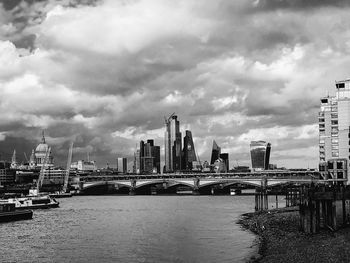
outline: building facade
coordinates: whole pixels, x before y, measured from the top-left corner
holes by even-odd
[[[182,160],[182,139],[180,129],[180,125],[176,115],[172,114],[168,119],[165,119],[165,172],[175,172],[181,170],[182,166],[181,164]]]
[[[75,162],[72,162],[70,167],[78,171],[85,172],[89,172],[96,171],[97,169],[96,162],[94,161],[89,161],[79,160]]]
[[[230,171],[229,170],[229,154],[227,153],[222,153],[219,155],[220,159],[222,159],[224,163],[226,168],[226,172]]]
[[[126,174],[127,172],[127,158],[117,158],[117,169],[118,173]]]
[[[335,96],[329,96],[321,98],[321,102],[319,114],[319,156],[320,166],[328,166],[327,161],[334,159],[345,159],[349,164],[350,152],[350,134],[349,130],[350,122],[350,80],[344,80],[342,81],[337,81],[335,85],[336,91]]]
[[[252,169],[257,170],[268,170],[269,166],[270,154],[271,148],[271,144],[264,141],[252,141],[250,144],[251,161],[252,165]]]
[[[319,159],[321,163],[333,158],[344,158],[349,159],[350,152],[349,151],[349,137],[350,115],[350,80],[336,82],[336,95],[333,97],[327,97],[321,98],[321,102],[319,116]]]
[[[213,142],[211,157],[211,161],[210,164],[213,165],[216,160],[219,159],[221,153],[221,149],[218,145],[214,139]]]
[[[187,130],[185,132],[184,143],[183,152],[182,169],[183,170],[192,170],[193,168],[193,162],[197,161],[197,159],[194,145],[191,131]]]
[[[154,140],[148,140],[145,144],[142,140],[140,143],[139,157],[137,157],[141,160],[139,161],[140,165],[140,172],[138,172],[142,174],[145,173],[160,173],[160,146],[155,146],[154,144]]]

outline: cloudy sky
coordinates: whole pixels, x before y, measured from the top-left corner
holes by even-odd
[[[45,130],[48,144],[52,146],[56,164],[65,164],[69,142],[75,137],[74,159],[86,158],[87,151],[101,168],[108,162],[113,164],[116,157],[125,156],[131,157],[139,140],[153,138],[164,149],[164,117],[176,112],[180,121],[182,130],[191,129],[201,161],[209,160],[213,138],[230,157],[230,164],[249,165],[249,141],[254,140],[266,140],[272,143],[271,162],[286,167],[316,167],[318,158],[318,142],[317,115],[320,97],[334,93],[334,81],[350,78],[350,6],[346,0],[237,0],[233,1],[191,0],[176,1],[168,0],[53,0],[45,1],[23,0],[1,0],[0,5],[0,150],[2,159],[9,159],[15,147],[20,162],[24,157],[23,152],[29,153],[40,142],[41,130]]]

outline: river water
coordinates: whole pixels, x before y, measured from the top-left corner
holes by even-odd
[[[236,223],[242,213],[253,211],[254,203],[254,196],[76,196],[71,198],[60,199],[60,208],[34,211],[33,220],[20,221],[0,224],[0,262],[7,262],[245,262],[256,248],[251,247],[254,242],[255,236],[249,232],[244,230]]]

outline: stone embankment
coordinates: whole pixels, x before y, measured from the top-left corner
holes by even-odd
[[[268,212],[260,212],[243,214],[238,223],[258,236],[259,246],[259,255],[254,255],[249,262],[267,262],[271,263],[278,262],[328,262],[350,262],[350,228],[340,229],[334,233],[328,230],[323,230],[319,233],[311,235],[300,232],[299,212],[297,207],[293,208],[289,208],[272,210]]]

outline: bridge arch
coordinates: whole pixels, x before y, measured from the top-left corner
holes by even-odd
[[[124,187],[131,188],[131,186],[130,185],[118,182],[110,181],[98,181],[100,182],[96,182],[90,183],[90,182],[83,185],[83,189],[81,190],[84,190],[100,186],[109,185],[119,185],[120,187]]]

